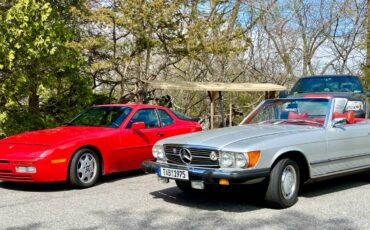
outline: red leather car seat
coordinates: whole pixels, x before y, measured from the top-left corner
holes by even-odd
[[[293,112],[289,112],[288,115],[288,119],[303,119],[308,117],[308,113],[304,113],[300,114]]]
[[[342,113],[334,112],[333,115],[333,119],[338,118],[346,118],[346,120],[348,124],[352,124],[355,123],[355,116],[353,111],[347,111],[349,112]]]

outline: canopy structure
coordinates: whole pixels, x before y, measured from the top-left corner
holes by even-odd
[[[223,105],[222,92],[272,92],[286,90],[285,86],[267,83],[232,83],[210,82],[204,82],[172,81],[143,81],[152,87],[156,89],[173,90],[201,91],[208,92],[211,102],[210,120],[211,130],[214,126],[214,115],[215,101],[217,93],[219,94],[220,105],[222,122],[223,128],[225,125],[225,121],[224,116]]]
[[[162,81],[144,81],[149,84],[154,88],[159,89],[178,90],[201,91],[206,91],[213,92],[211,91],[219,92],[226,91],[231,92],[262,91],[281,91],[286,89],[286,87],[274,84],[266,83],[231,83],[209,82],[196,82],[178,81],[174,82]]]

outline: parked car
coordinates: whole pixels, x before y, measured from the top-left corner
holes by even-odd
[[[354,172],[369,170],[370,166],[370,145],[369,138],[370,122],[365,118],[355,118],[353,111],[346,111],[347,99],[328,96],[316,97],[275,99],[267,100],[263,102],[245,118],[239,126],[206,131],[169,138],[157,142],[153,148],[153,155],[157,161],[144,161],[142,168],[149,173],[156,173],[162,182],[169,182],[169,178],[175,181],[179,189],[186,191],[190,191],[194,189],[204,189],[210,185],[222,186],[248,184],[265,183],[266,187],[265,200],[273,206],[280,208],[288,208],[297,202],[298,193],[301,183]]]
[[[138,169],[144,160],[153,159],[151,150],[154,143],[164,138],[186,133],[201,131],[200,124],[175,114],[170,110],[164,107],[148,105],[117,104],[119,105],[108,105],[94,106],[85,110],[64,126],[52,129],[28,132],[0,140],[0,180],[19,182],[45,182],[68,181],[75,186],[81,188],[89,187],[95,184],[100,176],[123,171]]]
[[[367,98],[370,94],[365,92],[364,88],[361,81],[359,77],[350,75],[319,75],[315,76],[308,76],[300,78],[293,86],[290,91],[283,91],[279,94],[281,98],[290,97],[302,97],[305,95],[318,95],[322,94],[331,95],[338,97],[347,98],[348,100],[346,107],[346,111],[352,111],[355,113],[355,117],[364,118],[369,106],[367,102]]]

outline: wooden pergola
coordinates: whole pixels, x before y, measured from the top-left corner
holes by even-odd
[[[285,86],[267,83],[232,83],[210,82],[204,82],[172,81],[143,81],[148,84],[153,88],[157,89],[172,90],[202,91],[207,92],[210,98],[211,103],[210,120],[211,129],[215,128],[214,127],[214,120],[215,104],[215,100],[218,93],[219,95],[220,105],[222,121],[223,126],[225,126],[225,121],[224,117],[223,104],[222,92],[274,92],[279,91],[286,90]]]

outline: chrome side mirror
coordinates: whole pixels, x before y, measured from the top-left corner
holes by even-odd
[[[335,127],[342,125],[347,123],[347,119],[345,118],[336,118],[332,120],[332,126]]]

